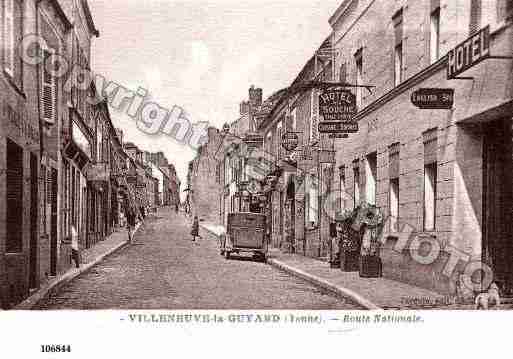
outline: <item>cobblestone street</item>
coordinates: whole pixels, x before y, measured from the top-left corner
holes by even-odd
[[[37,309],[311,309],[360,309],[353,304],[335,297],[301,280],[284,273],[268,265],[243,258],[225,259],[219,255],[217,243],[213,236],[202,233],[203,237],[196,245],[190,239],[190,220],[181,213],[177,215],[167,209],[161,209],[156,217],[149,218],[136,235],[134,243],[123,248],[92,269],[61,288],[39,304]]]

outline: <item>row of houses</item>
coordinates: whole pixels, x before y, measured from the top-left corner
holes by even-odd
[[[72,267],[72,238],[73,228],[78,234],[78,251],[89,249],[112,233],[122,222],[127,206],[139,210],[161,204],[171,204],[171,193],[176,194],[179,184],[172,164],[157,167],[168,180],[166,190],[161,189],[165,180],[158,181],[147,162],[142,161],[138,150],[132,152],[132,145],[123,143],[123,132],[113,127],[107,102],[99,97],[94,86],[66,86],[70,72],[57,76],[59,69],[54,61],[59,58],[83,70],[90,69],[92,39],[100,36],[86,0],[0,0],[1,31],[0,76],[0,217],[0,308],[9,308],[21,302],[42,285]],[[35,35],[43,39],[41,47],[26,50],[42,55],[44,61],[36,65],[23,59],[20,46],[26,37]],[[174,185],[169,184],[171,177]]]
[[[268,231],[271,245],[291,253],[324,259],[330,255],[330,225],[334,220],[331,209],[343,212],[365,202],[377,206],[388,220],[384,235],[387,240],[380,250],[383,276],[448,294],[454,294],[460,275],[471,268],[475,271],[481,267],[468,264],[483,263],[493,270],[494,279],[506,293],[513,289],[512,195],[513,119],[513,2],[505,0],[414,0],[379,1],[369,0],[344,0],[328,20],[332,31],[287,88],[276,92],[263,101],[260,89],[250,88],[248,101],[241,102],[240,118],[219,130],[211,129],[209,140],[190,167],[191,176],[202,176],[201,185],[190,182],[199,217],[207,215],[200,200],[209,190],[208,212],[211,219],[225,226],[227,213],[235,211],[253,211],[268,215]],[[336,84],[356,95],[357,114],[353,117],[360,129],[344,138],[330,138],[329,134],[319,132],[319,123],[324,120],[319,111],[319,99],[322,89],[315,86],[292,92],[311,81]],[[434,88],[454,91],[453,106],[445,109],[422,109],[412,104],[412,96],[417,90]],[[397,252],[397,244],[405,231],[434,239],[439,249],[436,259],[427,264],[414,260],[425,255],[412,239]],[[258,143],[260,155],[241,155],[240,146]],[[297,147],[290,152],[282,146],[285,132],[287,139],[297,135]],[[265,164],[257,166],[261,173],[254,174],[255,160]],[[202,177],[206,173],[216,173],[215,177]]]

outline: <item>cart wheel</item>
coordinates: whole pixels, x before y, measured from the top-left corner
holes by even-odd
[[[224,251],[224,255],[225,259],[229,260],[230,258],[230,252],[228,251]]]
[[[267,256],[264,254],[263,254],[260,259],[262,263],[267,263]]]
[[[222,248],[220,251],[220,255],[222,256],[226,253],[225,252]]]

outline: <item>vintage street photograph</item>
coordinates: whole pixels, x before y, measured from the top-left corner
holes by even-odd
[[[513,0],[283,0],[245,1],[181,0],[0,0],[0,310],[43,312],[66,310],[266,310],[325,311],[352,310],[429,311],[496,310],[513,310]],[[302,324],[320,321],[318,315],[282,316],[282,320]],[[422,320],[395,316],[390,322]],[[347,316],[349,322],[362,322],[364,317]],[[147,321],[133,313],[126,320]],[[229,321],[256,320],[238,316]],[[279,314],[270,314],[264,320],[273,321]]]

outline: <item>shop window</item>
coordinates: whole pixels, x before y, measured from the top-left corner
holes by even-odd
[[[366,179],[365,183],[366,191],[366,202],[373,205],[376,205],[376,200],[377,178],[377,156],[376,152],[366,156]]]
[[[430,62],[435,63],[439,59],[440,55],[440,11],[439,0],[432,0],[432,11],[430,17]]]
[[[394,35],[395,40],[394,51],[394,78],[395,86],[397,86],[402,82],[403,78],[403,14],[401,9],[393,16],[394,30],[395,34]]]
[[[6,176],[6,240],[5,247],[7,253],[21,253],[23,249],[23,163],[23,149],[14,142],[7,138],[6,165],[7,163]]]

